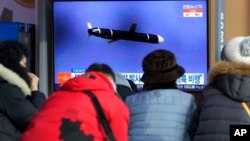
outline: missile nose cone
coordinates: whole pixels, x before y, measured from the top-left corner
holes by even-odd
[[[159,44],[160,43],[164,42],[164,38],[162,36],[158,35],[157,34],[158,40]]]

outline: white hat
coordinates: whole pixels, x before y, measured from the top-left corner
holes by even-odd
[[[238,63],[243,63],[250,64],[250,36],[246,36],[248,37],[236,37],[230,40],[227,45],[223,48],[221,55],[221,59],[224,60],[226,60]]]

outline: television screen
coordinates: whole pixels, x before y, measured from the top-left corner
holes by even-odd
[[[143,73],[142,66],[142,60],[147,54],[157,49],[165,49],[169,50],[175,54],[178,63],[185,68],[186,72],[182,77],[177,80],[178,88],[186,91],[199,92],[203,90],[204,86],[207,82],[208,60],[208,17],[207,12],[208,4],[208,0],[174,0],[148,1],[82,1],[69,1],[55,0],[53,3],[53,28],[54,44],[53,48],[54,68],[54,83],[56,89],[67,80],[71,78],[79,75],[85,72],[86,68],[93,63],[104,63],[109,65],[116,72],[121,73],[124,77],[133,81],[140,88],[143,84],[140,80]]]

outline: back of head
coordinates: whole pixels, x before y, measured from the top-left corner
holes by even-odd
[[[27,70],[23,67],[20,64],[20,62],[23,57],[27,57],[29,56],[28,51],[23,45],[15,41],[2,41],[4,42],[0,42],[0,64],[1,64],[5,67],[13,71],[19,75],[21,77],[27,82],[29,82],[29,79],[27,75]]]
[[[0,63],[4,65],[6,67],[12,70],[17,66],[22,58],[23,56],[28,57],[29,54],[28,53],[27,49],[21,44],[15,41],[2,41],[4,42],[0,42]]]
[[[176,80],[183,75],[185,71],[184,68],[178,65],[176,59],[175,55],[171,52],[167,50],[161,49],[160,50],[156,50],[150,53],[144,57],[142,64],[142,66],[144,73],[141,79],[144,83],[144,89],[150,90],[148,89],[168,88],[175,88],[176,86]]]
[[[250,36],[245,37],[241,36],[242,37],[235,37],[231,39],[223,49],[221,53],[221,60],[234,62],[235,63],[239,63],[250,64]]]
[[[115,83],[115,75],[112,69],[111,70],[111,66],[110,68],[107,64],[103,64],[96,63],[92,64],[87,68],[86,72],[91,71],[95,71],[104,73],[106,75]]]

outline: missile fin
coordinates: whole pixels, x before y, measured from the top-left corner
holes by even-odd
[[[129,32],[134,33],[136,29],[137,24],[135,23],[133,23],[130,28]]]
[[[88,29],[92,29],[92,26],[90,22],[88,22],[87,25]]]

